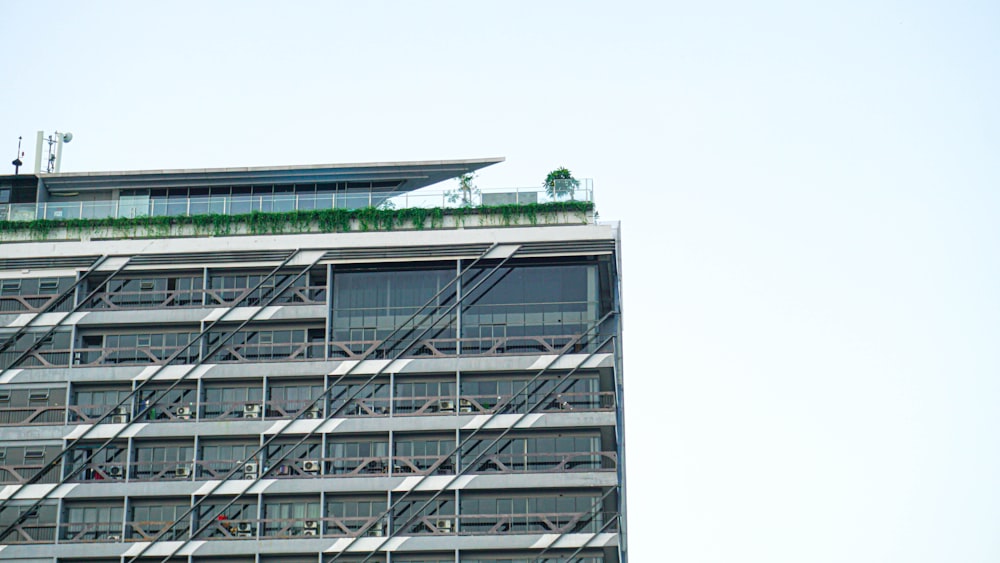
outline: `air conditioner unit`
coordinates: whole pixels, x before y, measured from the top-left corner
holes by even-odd
[[[322,417],[322,413],[320,407],[317,405],[310,406],[304,413],[303,416],[304,419],[318,419]]]
[[[459,412],[468,413],[473,411],[473,405],[471,401],[467,399],[459,399]]]
[[[243,467],[243,473],[244,479],[256,479],[259,472],[259,468],[257,462],[246,463]]]
[[[446,534],[454,532],[454,519],[440,519],[435,522],[435,527],[439,531],[437,532]]]
[[[455,412],[456,408],[455,407],[455,402],[451,400],[438,400],[438,412]]]
[[[128,422],[129,414],[129,408],[126,406],[118,406],[113,410],[111,418],[111,423],[116,424],[123,424]]]
[[[192,416],[193,412],[191,407],[185,406],[180,406],[175,409],[175,414],[178,419],[185,420],[189,420]]]
[[[109,477],[116,478],[121,478],[124,472],[122,467],[118,466],[112,466],[107,469],[107,473]]]
[[[191,468],[186,465],[180,465],[176,467],[174,472],[176,477],[183,478],[190,477],[191,473]]]
[[[375,523],[367,530],[366,535],[374,537],[380,537],[384,536],[384,532],[385,530],[383,521],[379,521]]]
[[[307,460],[302,463],[303,472],[308,473],[316,474],[320,473],[321,469],[321,465],[319,461],[313,460]]]
[[[256,403],[246,403],[243,408],[243,418],[260,418],[261,413],[262,409],[260,404]]]
[[[239,522],[236,527],[236,537],[251,537],[253,533],[253,528],[251,523],[247,522]]]
[[[307,528],[302,530],[301,534],[304,536],[319,536],[318,529],[309,528]]]
[[[109,535],[105,536],[105,541],[116,542],[121,542],[121,536],[119,535]]]

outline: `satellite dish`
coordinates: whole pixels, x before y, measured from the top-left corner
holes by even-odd
[[[62,134],[62,140],[65,144],[66,143],[70,142],[73,138],[73,134],[71,132],[67,132]]]

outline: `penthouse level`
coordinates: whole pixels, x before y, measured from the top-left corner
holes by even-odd
[[[592,201],[592,188],[588,179],[576,184],[561,184],[557,192],[531,187],[460,191],[426,188],[443,180],[475,171],[504,159],[495,158],[470,160],[212,169],[69,173],[36,175],[0,176],[0,220],[16,221],[185,216],[212,214],[228,215],[333,209],[443,207],[543,203],[559,200]]]

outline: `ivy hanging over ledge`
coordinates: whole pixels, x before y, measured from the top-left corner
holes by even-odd
[[[32,240],[45,240],[54,230],[65,229],[69,235],[81,236],[96,233],[112,233],[116,236],[129,237],[157,238],[170,236],[172,229],[190,227],[195,235],[225,236],[235,234],[273,234],[319,232],[325,233],[350,232],[353,224],[361,231],[389,231],[406,228],[417,230],[442,228],[446,216],[453,217],[458,225],[466,225],[470,217],[478,216],[480,225],[495,223],[507,226],[523,221],[534,224],[562,213],[577,214],[583,223],[594,206],[592,202],[562,201],[547,203],[448,208],[382,208],[303,210],[286,212],[254,213],[239,215],[210,214],[189,216],[47,220],[19,221],[0,221],[0,240],[27,233]]]

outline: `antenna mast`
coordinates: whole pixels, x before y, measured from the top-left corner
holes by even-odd
[[[19,174],[19,168],[24,164],[21,160],[23,153],[21,150],[22,136],[18,136],[18,147],[17,152],[15,158],[12,162],[15,168],[15,176]]]
[[[41,171],[42,149],[43,142],[48,142],[48,154],[45,173],[59,173],[61,166],[61,159],[63,148],[63,144],[70,142],[73,138],[73,134],[69,132],[63,133],[56,131],[53,135],[49,135],[46,140],[43,131],[38,131],[36,138],[35,173],[40,175]]]

